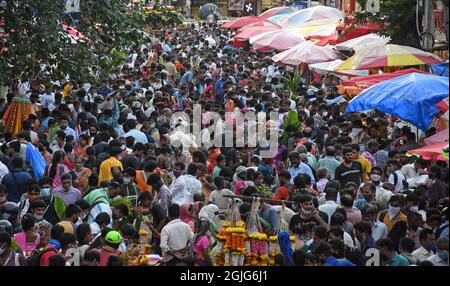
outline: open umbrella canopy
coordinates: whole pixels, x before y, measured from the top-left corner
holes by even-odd
[[[448,128],[444,130],[431,136],[424,139],[425,143],[428,145],[444,142],[444,141],[448,141],[449,137],[449,130]]]
[[[358,70],[363,69],[368,69],[385,67],[404,66],[410,66],[441,63],[442,61],[438,56],[412,47],[389,44],[382,47],[377,47],[360,51],[340,65],[336,70],[349,70],[354,69]]]
[[[367,35],[366,35],[352,39],[336,45],[337,50],[348,51],[357,51],[355,52],[361,51],[365,49],[369,49],[380,46],[384,46],[386,44],[390,41],[390,38],[382,37],[378,35],[372,33]]]
[[[343,19],[344,15],[341,11],[335,8],[320,5],[310,8],[303,9],[295,13],[284,19],[281,23],[283,27],[290,28],[294,27],[313,21],[327,19]]]
[[[410,69],[402,70],[390,73],[377,74],[353,78],[342,82],[343,87],[344,86],[356,86],[364,88],[367,88],[374,85],[386,80],[388,80],[404,75],[414,73],[419,73],[428,74],[426,73],[414,68]]]
[[[265,20],[261,18],[256,16],[244,16],[246,17],[242,17],[235,19],[231,20],[221,26],[221,28],[226,29],[238,29],[250,24],[252,24],[258,22],[264,21]]]
[[[429,160],[434,159],[442,160],[445,158],[442,156],[444,149],[448,146],[448,142],[444,141],[445,142],[441,142],[426,146],[418,149],[412,150],[407,151],[408,154],[414,155],[418,155],[422,156],[425,160]]]
[[[314,45],[312,42],[306,41],[295,46],[290,49],[277,54],[271,59],[276,62],[280,62],[284,64],[293,65],[299,65],[300,63],[304,63],[311,64],[315,63],[331,61],[337,59],[337,54],[333,51],[329,49],[322,47]]]
[[[243,32],[245,29],[253,27],[271,27],[280,29],[282,28],[281,26],[270,21],[264,20],[265,21],[256,22],[245,26],[239,29],[238,32]]]
[[[289,28],[287,29],[298,34],[304,37],[317,38],[321,38],[336,35],[336,28],[339,23],[339,19],[322,19],[303,24],[299,26]]]
[[[259,17],[264,19],[268,19],[275,16],[284,15],[298,11],[295,7],[291,6],[285,6],[283,7],[278,7],[270,9],[266,11],[259,15]]]
[[[250,39],[250,43],[256,50],[261,49],[274,49],[279,51],[283,51],[295,46],[296,45],[306,41],[305,39],[296,33],[282,29],[282,30],[271,31],[260,34]]]
[[[337,60],[326,62],[311,64],[309,66],[309,70],[316,72],[322,75],[328,74],[330,73],[337,74],[355,76],[359,77],[357,76],[367,75],[369,71],[365,70],[355,71],[356,70],[346,71],[340,71],[336,72],[334,71],[335,67],[342,63],[343,62],[341,59],[337,59]]]
[[[271,26],[254,26],[256,27],[251,27],[244,29],[238,34],[234,37],[235,40],[240,41],[247,41],[252,37],[256,36],[262,33],[276,30],[280,30],[282,28],[279,28]]]
[[[387,80],[372,86],[361,93],[350,101],[345,113],[354,112],[359,112],[367,110],[376,109],[398,117],[402,120],[409,122],[413,124],[425,132],[432,122],[434,117],[439,113],[439,109],[435,105],[445,98],[449,96],[449,85],[448,78],[425,74],[415,73],[405,75]]]

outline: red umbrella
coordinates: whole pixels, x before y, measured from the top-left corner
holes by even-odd
[[[445,148],[449,143],[445,141],[443,142],[437,143],[413,150],[410,150],[406,153],[413,155],[419,155],[423,157],[423,158],[427,160],[436,159],[442,160],[444,159],[442,155],[443,151]]]
[[[262,21],[253,23],[245,26],[239,29],[238,32],[241,32],[248,28],[253,27],[272,27],[276,29],[277,28],[281,29],[282,27],[279,25],[270,21],[264,20]]]
[[[427,74],[427,73],[414,68],[403,70],[402,70],[391,73],[377,74],[366,76],[362,76],[343,81],[342,84],[344,86],[356,86],[366,88],[381,82],[387,80],[400,76],[412,73],[418,73]]]
[[[261,18],[256,16],[244,16],[246,17],[241,17],[230,21],[222,25],[221,28],[226,29],[238,29],[243,27],[247,25],[263,21],[265,20]]]

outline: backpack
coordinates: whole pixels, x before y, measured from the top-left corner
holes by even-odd
[[[395,188],[398,182],[398,175],[395,171],[393,174],[394,178],[394,191],[395,189]],[[409,186],[408,182],[406,180],[406,178],[402,181],[404,190],[408,190]]]
[[[52,247],[50,248],[49,248],[39,251],[36,252],[26,260],[27,266],[40,266],[40,264],[41,258],[43,254],[48,252],[53,251],[55,254],[58,253],[58,250]]]

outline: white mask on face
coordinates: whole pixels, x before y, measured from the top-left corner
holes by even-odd
[[[400,213],[401,208],[399,207],[394,207],[390,205],[389,204],[388,214],[390,218],[391,219],[392,219]]]
[[[381,176],[377,174],[371,174],[371,180],[374,182],[380,182],[381,180]]]
[[[43,216],[44,215],[41,215],[33,214],[36,220],[38,221],[42,220]]]

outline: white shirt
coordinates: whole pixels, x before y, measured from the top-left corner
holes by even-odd
[[[182,176],[185,183],[185,202],[188,203],[193,203],[193,197],[195,193],[201,193],[202,191],[202,184],[198,179],[191,175],[187,174]]]
[[[344,240],[344,244],[348,246],[349,247],[353,248],[355,246],[354,243],[353,239],[352,238],[348,233],[344,231],[344,237],[343,235]]]
[[[186,196],[187,198],[186,190],[186,186],[184,178],[184,176],[180,176],[174,180],[170,186],[169,190],[172,198],[172,203],[174,203],[180,206],[186,203]]]
[[[412,164],[408,164],[403,166],[402,165],[401,172],[407,180],[419,176],[419,175],[414,166],[414,163],[410,163]]]
[[[387,227],[383,222],[376,220],[378,221],[375,221],[373,226],[372,227],[372,238],[375,240],[373,241],[377,241],[380,239],[384,237],[387,237],[388,233]]]
[[[421,247],[412,252],[412,256],[417,259],[418,264],[419,263],[426,260],[431,257],[434,253],[435,252],[431,251],[426,250],[422,245]]]
[[[0,182],[1,182],[4,176],[9,173],[9,170],[7,166],[0,161]]]
[[[403,174],[400,170],[397,170],[389,176],[388,182],[392,184],[396,183],[395,182],[394,173],[398,174],[397,175],[397,184],[395,184],[394,191],[395,193],[402,192],[404,188],[403,183],[404,179],[405,181],[405,177]]]
[[[164,258],[166,262],[173,258],[171,255],[167,254],[167,251],[172,250],[179,250],[185,248],[188,244],[189,241],[193,239],[194,235],[189,225],[183,222],[179,218],[171,221],[165,226],[163,228],[161,232],[161,239],[160,246],[162,250]]]
[[[53,93],[49,93],[51,94],[44,93],[41,98],[40,101],[40,103],[44,106],[48,108],[49,106],[55,102],[55,94]]]
[[[143,144],[147,144],[148,142],[146,135],[142,132],[135,129],[132,129],[123,135],[123,137],[134,137],[136,143],[139,142]]]
[[[436,254],[431,256],[430,256],[427,260],[433,263],[434,266],[449,266],[448,261],[445,261],[440,257]]]
[[[335,213],[336,209],[339,205],[334,201],[328,200],[323,204],[319,206],[318,210],[323,212],[327,214],[328,216],[328,224],[329,224],[331,220],[331,216]]]

